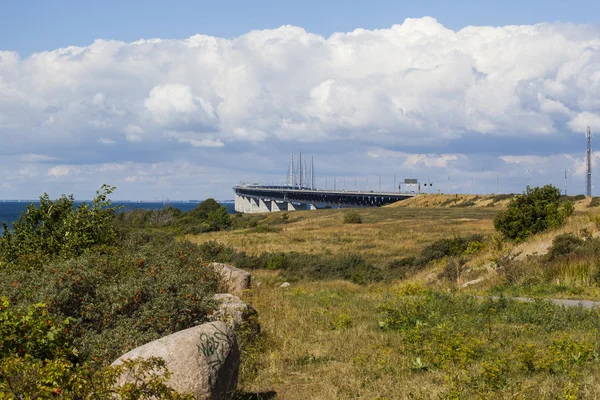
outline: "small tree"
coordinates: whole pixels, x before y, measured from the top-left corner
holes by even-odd
[[[191,215],[200,220],[205,221],[208,219],[209,214],[218,210],[223,206],[216,201],[212,198],[210,198],[205,200],[198,204],[196,208],[190,211],[190,215]]]
[[[520,241],[533,234],[539,233],[551,228],[555,228],[561,226],[567,218],[573,213],[574,207],[572,202],[568,201],[560,202],[561,198],[560,190],[552,185],[532,188],[528,187],[522,195],[517,196],[511,200],[508,206],[508,210],[500,212],[494,220],[495,229],[508,238],[513,240]]]
[[[3,223],[4,240],[0,241],[0,253],[6,261],[14,261],[23,256],[60,256],[67,257],[80,254],[85,250],[96,245],[110,245],[115,243],[117,234],[113,221],[117,207],[111,207],[111,201],[106,198],[116,188],[104,185],[96,193],[91,205],[84,202],[75,208],[73,195],[64,195],[55,201],[51,200],[47,193],[40,197],[39,207],[32,203],[26,209],[14,223],[12,232],[8,229],[7,224]]]

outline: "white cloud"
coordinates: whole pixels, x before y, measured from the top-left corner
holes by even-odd
[[[194,147],[222,147],[225,145],[221,140],[215,139],[211,135],[203,134],[195,132],[187,132],[167,131],[164,136],[176,139],[179,143],[187,143]]]
[[[535,156],[530,155],[526,156],[513,156],[507,155],[499,157],[502,161],[510,164],[527,165],[536,165],[546,161],[549,157]]]
[[[504,168],[520,169],[539,148],[522,144],[542,140],[545,154],[577,152],[575,160],[583,153],[580,148],[562,148],[575,133],[583,134],[587,125],[600,132],[600,27],[546,22],[532,26],[468,27],[458,31],[449,30],[432,18],[408,19],[387,29],[351,31],[323,37],[292,26],[252,32],[230,39],[198,35],[182,40],[151,39],[129,43],[101,40],[84,47],[70,47],[35,54],[22,60],[15,52],[0,51],[0,137],[4,152],[18,160],[14,174],[29,164],[37,166],[59,158],[61,166],[39,168],[50,176],[75,178],[86,166],[110,163],[206,163],[209,156],[239,171],[239,154],[253,153],[253,161],[268,157],[254,173],[274,172],[283,148],[314,147],[324,157],[347,154],[340,162],[350,166],[355,162],[348,149],[375,149],[362,160],[384,164],[398,158],[403,167],[414,169],[456,168],[464,173],[488,169],[492,159]],[[118,171],[118,180],[142,174]],[[503,158],[497,159],[496,145],[501,142]],[[147,183],[146,178],[128,182],[133,186]],[[389,153],[400,149],[404,152],[396,156]]]
[[[155,86],[150,92],[149,96],[144,100],[144,105],[158,124],[164,126],[187,126],[195,123],[206,125],[213,126],[216,121],[216,116],[211,104],[194,94],[190,86],[182,84],[167,84]]]
[[[375,158],[403,158],[403,166],[410,168],[413,168],[421,166],[436,168],[444,168],[453,162],[460,160],[468,160],[468,157],[463,154],[411,154],[403,152],[394,151],[383,149],[375,149],[367,152],[368,157]]]
[[[585,133],[588,126],[594,127],[596,131],[600,131],[600,107],[598,113],[587,112],[582,112],[577,114],[568,124],[572,131],[580,133]]]
[[[77,172],[78,168],[70,166],[63,165],[59,165],[48,169],[47,175],[51,177],[64,177],[69,175],[73,172]]]

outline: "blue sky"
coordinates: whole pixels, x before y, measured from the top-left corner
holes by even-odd
[[[357,179],[360,189],[382,177],[383,187],[392,190],[393,176],[433,181],[442,192],[495,193],[497,175],[501,192],[521,192],[530,179],[533,185],[552,183],[563,188],[563,169],[569,169],[570,192],[582,192],[585,173],[585,127],[600,133],[600,2],[533,1],[473,2],[326,1],[280,2],[270,1],[175,2],[101,1],[3,1],[0,8],[0,199],[36,198],[40,193],[74,193],[77,198],[90,198],[103,182],[117,186],[116,199],[163,199],[232,198],[231,186],[241,181],[280,183],[285,178],[290,150],[314,156],[318,186]],[[600,174],[594,173],[594,185],[600,187]],[[594,152],[593,163],[600,159],[600,152]]]
[[[531,24],[557,21],[579,23],[596,23],[600,14],[600,2],[590,1],[531,0],[527,1],[506,0],[502,1],[427,0],[415,1],[373,1],[339,0],[267,1],[263,0],[209,1],[188,0],[174,1],[155,0],[137,1],[107,0],[94,2],[73,0],[37,1],[3,0],[0,15],[0,49],[16,51],[25,56],[35,52],[73,45],[84,46],[98,38],[122,40],[127,42],[145,38],[185,38],[198,33],[229,38],[241,35],[251,30],[276,28],[282,25],[300,26],[310,32],[326,36],[336,32],[347,32],[356,28],[373,29],[386,28],[409,17],[431,16],[450,29],[457,30],[470,25],[489,25],[493,26]]]

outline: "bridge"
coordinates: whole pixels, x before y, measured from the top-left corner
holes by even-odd
[[[416,193],[401,193],[389,192],[324,190],[287,186],[238,185],[233,187],[235,194],[235,211],[246,213],[255,213],[300,210],[315,209],[319,207],[331,207],[335,208],[348,207],[377,207],[414,197]]]

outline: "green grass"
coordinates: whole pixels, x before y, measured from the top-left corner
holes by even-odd
[[[457,294],[441,294],[428,291],[417,285],[384,283],[362,286],[341,281],[297,283],[286,289],[278,288],[279,279],[276,272],[256,274],[262,285],[246,294],[246,299],[257,308],[265,334],[260,345],[244,354],[240,387],[245,392],[276,392],[279,399],[413,398],[424,399],[453,398],[468,399],[472,398],[517,399],[595,398],[600,395],[598,331],[600,323],[600,311],[559,307],[545,302],[521,303],[508,300],[488,300]]]

